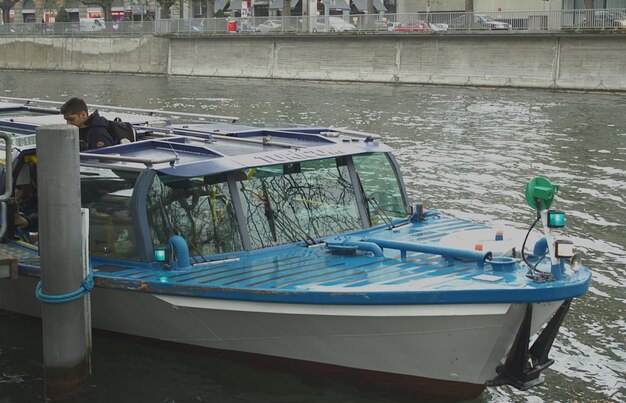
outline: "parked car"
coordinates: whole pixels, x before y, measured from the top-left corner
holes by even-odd
[[[237,25],[237,32],[257,32],[259,31],[259,27],[254,24],[254,21],[246,20],[242,19]]]
[[[421,20],[417,20],[409,23],[404,23],[394,27],[393,30],[395,32],[427,32],[431,31],[431,26],[425,21]]]
[[[375,20],[373,24],[373,30],[376,31],[388,31],[390,30],[388,22],[383,20]]]
[[[85,19],[80,19],[79,23],[81,32],[97,32],[106,30],[106,24],[104,18],[83,18]]]
[[[480,14],[473,14],[473,21],[469,26],[466,22],[466,15],[462,15],[458,17],[451,20],[448,26],[453,29],[478,29],[501,30],[511,30],[511,25],[505,22],[498,21],[494,20],[487,16]]]
[[[315,32],[323,32],[327,31],[332,32],[344,32],[349,31],[356,30],[356,27],[339,17],[330,16],[328,19],[328,30],[326,23],[326,17],[322,17],[318,18],[316,22],[314,22],[312,30]]]
[[[618,10],[598,10],[594,12],[594,25],[597,27],[612,27],[622,29],[626,28],[626,13]]]
[[[278,20],[267,20],[257,26],[257,30],[260,32],[264,33],[269,32],[274,32],[278,31],[279,32],[283,30],[282,21]]]
[[[179,31],[184,32],[188,32],[192,33],[199,32],[203,32],[204,30],[205,21],[206,20],[203,19],[199,20],[183,20],[182,24],[179,24]]]
[[[431,23],[429,24],[432,31],[448,31],[449,28],[448,24],[442,23]]]

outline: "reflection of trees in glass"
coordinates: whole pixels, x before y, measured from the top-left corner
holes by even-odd
[[[280,166],[265,167],[254,170],[248,175],[248,179],[240,182],[239,188],[246,220],[253,246],[257,248],[276,245],[345,232],[360,228],[360,222],[354,192],[346,166],[337,166],[335,158]]]
[[[139,259],[135,237],[133,218],[130,203],[137,174],[126,172],[118,172],[107,169],[85,167],[81,167],[81,203],[83,208],[89,209],[89,248],[91,256],[128,259],[135,260]]]
[[[377,225],[386,221],[390,218],[401,218],[407,216],[406,209],[400,188],[398,179],[386,155],[381,153],[374,153],[372,154],[359,155],[353,157],[354,164],[362,187],[366,198],[366,204],[370,219],[371,225]]]
[[[154,246],[165,245],[172,235],[181,235],[186,241],[192,255],[198,256],[242,250],[241,241],[227,185],[224,181],[208,185],[203,178],[183,179],[162,178],[157,176],[148,194],[147,203],[148,220]]]

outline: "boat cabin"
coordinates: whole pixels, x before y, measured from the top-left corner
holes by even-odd
[[[162,265],[168,260],[170,239],[176,235],[185,241],[193,263],[265,248],[297,243],[314,245],[322,238],[377,226],[390,226],[399,219],[406,219],[410,211],[400,171],[390,148],[380,143],[374,134],[347,132],[326,127],[304,128],[299,127],[261,128],[226,123],[159,126],[144,125],[143,140],[134,143],[81,152],[81,205],[90,211],[89,249],[92,259],[116,259]],[[26,135],[16,140],[13,175],[15,188],[36,196],[37,180],[36,150],[33,143],[34,135]],[[20,116],[24,134],[33,132],[37,125],[51,120],[50,114],[30,113]],[[22,239],[35,243],[31,236],[36,227],[21,232]],[[14,112],[11,116],[13,130],[18,122]]]
[[[224,132],[222,128],[207,125],[200,127],[177,128],[179,135],[165,139],[146,140],[127,146],[118,146],[92,152],[82,156],[81,179],[82,206],[90,211],[90,229],[89,244],[92,257],[125,259],[152,263],[174,235],[182,236],[193,259],[210,259],[215,256],[295,243],[316,243],[320,238],[384,224],[408,216],[409,210],[399,170],[389,150],[372,141],[341,136],[328,138],[329,129],[321,128],[315,132],[299,132],[293,129],[258,130],[254,129],[232,130],[218,139],[211,134]],[[204,133],[190,138],[186,133],[188,129]],[[133,158],[137,162],[130,162],[123,158],[117,159],[112,154]],[[111,160],[100,160],[100,155],[112,156]]]

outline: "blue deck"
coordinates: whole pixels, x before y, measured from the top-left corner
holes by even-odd
[[[122,262],[116,266],[94,264],[95,283],[98,287],[183,296],[251,301],[326,304],[420,304],[536,302],[569,299],[583,294],[589,286],[590,273],[585,269],[558,281],[539,283],[526,279],[526,270],[521,268],[511,271],[492,270],[489,264],[480,269],[475,261],[463,261],[456,259],[452,262],[439,255],[423,253],[409,253],[407,261],[402,261],[397,251],[385,250],[385,257],[362,256],[339,256],[331,254],[325,246],[308,247],[303,244],[298,247],[289,245],[253,252],[233,254],[211,262],[195,262],[191,268],[184,270],[156,270],[137,265],[133,268]],[[435,244],[444,236],[453,232],[485,228],[478,224],[448,217],[440,217],[406,225],[390,232],[386,227],[371,230],[367,235],[403,241]],[[20,275],[38,276],[39,272],[36,262],[26,261],[20,265]]]

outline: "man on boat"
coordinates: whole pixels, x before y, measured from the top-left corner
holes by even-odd
[[[109,146],[116,144],[109,130],[109,121],[100,115],[96,109],[90,116],[85,100],[74,96],[61,106],[60,110],[68,124],[79,127],[80,149],[81,151]]]

